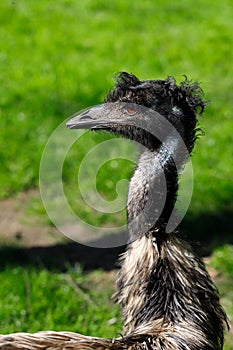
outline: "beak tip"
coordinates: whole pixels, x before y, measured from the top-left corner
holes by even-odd
[[[76,119],[74,117],[70,119],[66,122],[66,126],[69,130],[70,129],[76,128],[75,127],[77,124],[77,120],[73,120]]]
[[[70,129],[72,128],[72,124],[68,122],[67,121],[66,126],[69,130]]]
[[[98,105],[87,109],[75,115],[69,119],[66,123],[66,127],[69,129],[94,129],[101,125],[102,115],[101,110],[102,112],[103,105]]]

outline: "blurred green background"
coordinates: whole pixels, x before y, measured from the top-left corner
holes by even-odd
[[[2,200],[14,197],[30,189],[38,189],[38,172],[42,152],[51,134],[60,123],[80,109],[102,102],[105,95],[113,85],[113,75],[122,70],[134,73],[141,79],[163,79],[172,74],[180,82],[185,74],[190,79],[201,82],[207,100],[211,102],[199,124],[205,135],[198,140],[192,159],[194,171],[194,190],[191,205],[182,226],[193,241],[200,241],[199,251],[213,255],[207,260],[216,272],[216,280],[229,315],[233,318],[232,293],[233,258],[232,254],[233,228],[231,217],[233,213],[233,120],[232,116],[233,102],[233,67],[232,63],[233,31],[233,1],[199,0],[193,2],[186,0],[175,1],[149,0],[129,2],[122,0],[105,1],[97,0],[64,0],[58,1],[2,0],[0,4],[0,183],[0,196]],[[77,295],[56,270],[48,271],[41,260],[39,266],[17,266],[16,246],[12,252],[2,239],[1,270],[0,332],[33,331],[41,329],[66,329],[103,336],[112,336],[120,330],[118,308],[108,301],[112,286],[101,283],[110,277],[106,272],[94,271],[83,275],[78,267],[67,266],[65,274],[73,278],[88,299],[82,303],[83,295]],[[91,146],[111,136],[103,134],[86,133],[77,148],[74,146],[64,165],[64,179],[67,193],[71,193],[75,183],[74,176],[85,153]],[[122,178],[129,178],[132,171],[132,164],[119,160],[113,172],[109,163],[98,173],[97,184],[99,192],[111,200],[115,194],[115,183]],[[119,224],[125,221],[125,211],[111,215],[96,212],[85,206],[77,188],[74,204],[80,215],[92,224],[101,225]],[[51,225],[39,197],[28,206],[26,215],[40,216],[46,225]],[[96,292],[85,286],[98,281],[106,287]],[[48,311],[52,294],[63,313],[54,306]],[[68,307],[67,298],[77,304],[75,311]],[[229,334],[225,349],[232,349],[233,343]],[[92,319],[93,305],[95,314],[98,319]],[[88,302],[89,298],[102,302]],[[109,305],[108,311],[103,309],[103,305]]]

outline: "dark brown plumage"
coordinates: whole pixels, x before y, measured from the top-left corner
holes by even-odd
[[[196,136],[197,115],[204,111],[205,104],[202,99],[202,91],[197,83],[193,83],[185,79],[179,86],[171,76],[164,80],[141,81],[133,75],[124,72],[119,74],[115,87],[107,96],[104,105],[92,108],[69,122],[69,128],[86,128],[110,131],[115,134],[137,141],[145,146],[129,186],[127,206],[130,241],[127,250],[121,258],[121,267],[117,284],[118,291],[115,296],[118,302],[122,305],[123,313],[124,334],[128,337],[135,332],[143,337],[148,334],[150,340],[148,347],[158,350],[221,350],[223,345],[223,331],[227,321],[225,313],[219,303],[218,293],[209,276],[202,261],[180,237],[176,232],[168,233],[166,228],[174,207],[178,185],[178,173],[193,148]],[[165,127],[157,117],[157,113],[173,127],[164,132]],[[160,129],[160,135],[165,135],[162,142],[151,129]],[[186,154],[182,148],[184,143],[188,152]],[[164,176],[166,181],[166,192],[163,185]],[[163,209],[158,208],[163,200]],[[174,127],[179,134],[173,132]]]

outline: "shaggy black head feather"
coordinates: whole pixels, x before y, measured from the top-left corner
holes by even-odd
[[[189,151],[191,152],[195,139],[197,116],[203,114],[206,103],[203,99],[203,92],[198,83],[190,81],[186,78],[177,86],[176,81],[171,75],[164,80],[150,80],[140,81],[135,75],[124,72],[122,72],[117,76],[115,88],[109,92],[105,99],[105,102],[129,102],[138,104],[154,110],[167,118],[172,123],[176,126],[175,122],[178,117],[182,117],[181,123],[183,124],[185,131],[184,140]]]

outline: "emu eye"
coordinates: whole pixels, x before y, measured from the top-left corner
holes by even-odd
[[[127,114],[131,115],[131,116],[136,114],[138,112],[134,109],[129,107],[129,108],[126,109]]]

